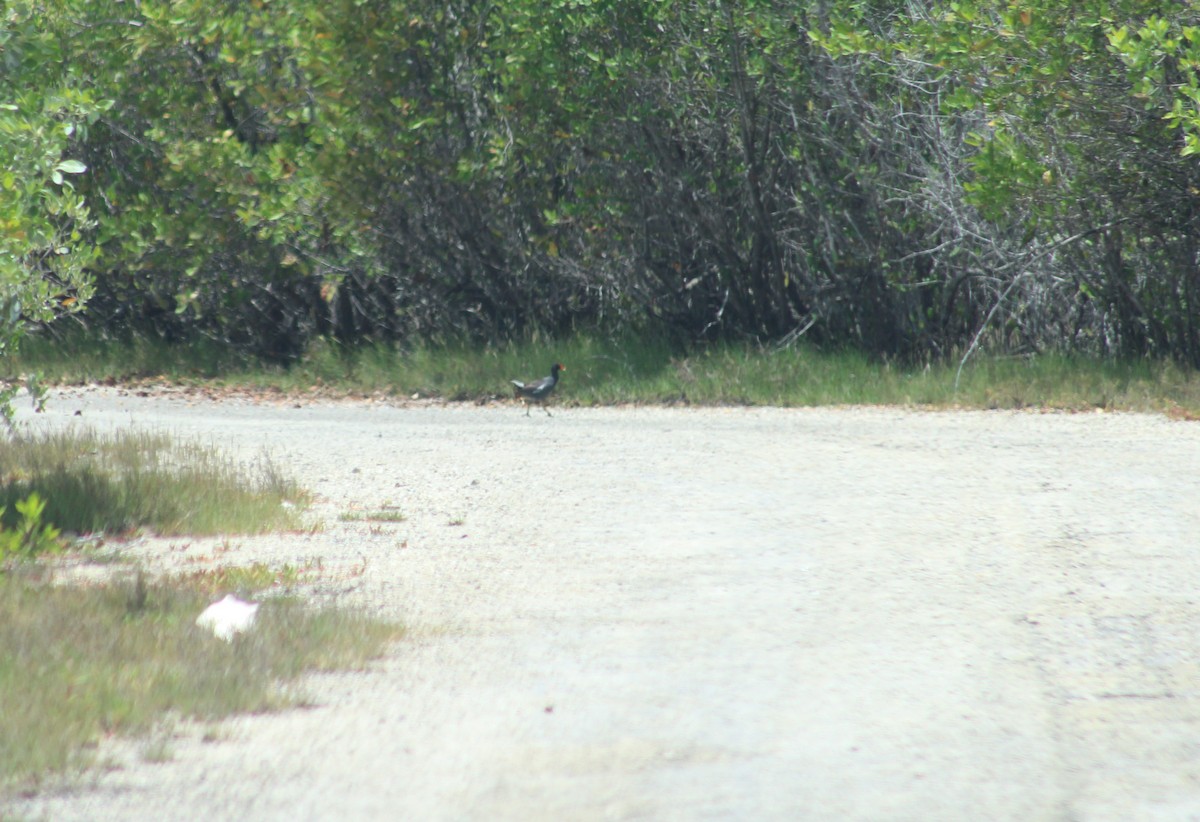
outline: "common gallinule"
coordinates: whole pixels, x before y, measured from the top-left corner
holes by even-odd
[[[511,381],[515,388],[514,392],[516,397],[524,401],[526,405],[526,415],[529,415],[530,405],[535,403],[541,406],[548,416],[552,416],[546,406],[547,401],[554,390],[559,379],[559,372],[567,370],[563,365],[556,363],[552,366],[550,375],[535,381],[527,382],[516,380]]]

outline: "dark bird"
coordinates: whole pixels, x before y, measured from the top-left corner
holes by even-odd
[[[516,380],[511,381],[514,386],[515,397],[524,401],[526,405],[526,415],[529,415],[530,405],[535,403],[541,406],[548,416],[552,416],[546,406],[548,399],[555,389],[559,379],[559,372],[567,370],[563,365],[556,363],[552,366],[550,375],[535,381],[527,382]]]

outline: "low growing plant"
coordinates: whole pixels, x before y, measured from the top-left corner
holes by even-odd
[[[281,566],[272,566],[262,562],[256,562],[247,566],[221,566],[210,570],[194,572],[185,576],[189,585],[216,594],[220,592],[232,592],[244,595],[251,595],[272,588],[290,590],[319,575],[321,567],[319,560],[310,560],[299,566],[287,563]]]
[[[359,511],[348,511],[339,515],[339,520],[345,522],[376,522],[397,523],[404,522],[407,518],[405,514],[394,507],[385,506],[378,509]]]
[[[61,547],[60,530],[52,525],[42,521],[46,503],[36,492],[13,504],[19,519],[13,527],[5,528],[2,522],[7,511],[6,507],[0,507],[0,565],[12,559],[30,559],[41,554],[55,552]]]

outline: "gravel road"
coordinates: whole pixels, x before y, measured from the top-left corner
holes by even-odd
[[[317,707],[229,721],[214,742],[183,732],[164,763],[135,756],[80,790],[28,800],[13,811],[54,820],[988,820],[1200,820],[1200,425],[1151,416],[1102,414],[926,413],[892,409],[563,409],[526,418],[515,406],[394,407],[383,403],[221,401],[96,389],[57,393],[36,425],[139,426],[215,443],[249,459],[264,451],[316,493],[319,533],[228,540],[223,563],[322,561],[322,594],[406,621],[412,635],[369,672],[315,677],[305,684]],[[129,550],[159,565],[196,563],[215,549],[211,540],[144,541]],[[395,504],[409,518],[393,525],[338,521],[340,513]]]

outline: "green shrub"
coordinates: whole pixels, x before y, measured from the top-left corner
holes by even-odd
[[[4,529],[3,522],[7,507],[0,507],[0,564],[12,558],[29,559],[41,554],[54,552],[61,547],[60,530],[49,523],[43,523],[42,519],[47,503],[35,492],[14,504],[18,519],[14,527]]]

